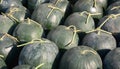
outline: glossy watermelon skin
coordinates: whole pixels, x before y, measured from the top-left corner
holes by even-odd
[[[0,15],[0,33],[7,33],[12,34],[12,33],[15,28],[16,24],[10,19],[5,15]]]
[[[105,33],[101,32],[99,36],[97,32],[93,32],[88,34],[83,38],[82,44],[88,46],[92,48],[98,52],[102,59],[103,61],[104,59],[104,58],[108,52],[116,48],[116,41],[114,37],[110,34]]]
[[[8,8],[10,9],[7,9],[5,13],[8,17],[14,21],[19,22],[24,21],[24,19],[29,18],[30,18],[31,15],[29,10],[23,6],[22,5],[20,6],[12,6]],[[11,18],[11,16],[12,16],[12,17]],[[13,19],[13,17],[14,17],[14,18]]]
[[[120,48],[119,47],[111,51],[107,54],[103,63],[104,65],[104,69],[119,69],[120,67],[120,60],[119,62],[120,58],[119,59],[120,55]]]
[[[63,25],[61,25],[53,29],[48,33],[47,37],[50,40],[54,42],[57,44],[57,46],[59,47],[59,49],[69,49],[73,47],[76,47],[78,45],[78,40],[79,40],[78,34],[75,35],[75,37],[72,43],[71,43],[74,33],[73,30],[70,29],[67,29],[67,26],[63,26]],[[71,43],[71,44],[70,43]],[[70,45],[69,45],[70,44]]]
[[[38,69],[56,69],[56,63],[55,65],[53,64],[57,61],[55,61],[58,53],[59,52],[58,48],[55,43],[52,42],[46,39],[43,41],[47,41],[45,42],[36,41],[32,44],[27,45],[23,48],[19,57],[19,62],[20,66],[22,64],[28,64],[32,66],[36,66],[35,67],[41,64],[45,64]]]
[[[92,30],[95,29],[95,25],[94,21],[92,17],[89,17],[88,22],[87,24],[87,21],[88,15],[84,14],[82,14],[77,12],[72,14],[65,20],[65,25],[68,26],[72,25],[76,26],[77,30],[81,30],[81,32],[87,32]]]
[[[13,33],[13,37],[14,36],[21,42],[28,42],[32,40],[39,39],[40,39],[43,33],[43,29],[41,25],[34,21],[29,19],[27,19],[18,24]]]
[[[1,58],[0,59],[0,69],[7,69],[7,65],[6,65],[4,60]]]
[[[0,5],[0,11],[2,12],[6,12],[7,9],[11,6],[21,6],[22,4],[20,0],[3,0],[1,4]]]
[[[80,46],[72,48],[65,52],[65,54],[64,54],[60,63],[59,69],[102,69],[102,62],[100,57],[97,53],[96,51],[89,47],[85,46]]]
[[[75,4],[73,8],[73,12],[81,12],[86,11],[92,14],[94,14],[101,13],[97,15],[93,15],[92,17],[98,19],[102,18],[103,14],[103,10],[101,6],[98,5],[94,6],[94,1],[92,0],[78,0]]]
[[[36,68],[29,65],[19,65],[17,66],[16,66],[12,69],[34,69]]]
[[[113,14],[119,14],[120,12],[120,8],[118,7],[120,3],[120,1],[113,3],[110,5],[108,7],[106,11],[107,16],[108,15]],[[117,7],[119,8],[114,8]]]
[[[39,7],[35,9],[31,17],[31,18],[42,25],[45,30],[50,30],[54,28],[60,24],[61,20],[64,15],[64,12],[60,11],[61,10],[54,9],[52,12],[51,11],[53,9],[47,6],[51,6],[54,7],[59,8],[53,5],[55,4],[49,3],[44,3],[46,4],[42,4],[38,6]],[[49,13],[51,12],[51,14]],[[50,15],[49,16],[49,14],[50,14]]]

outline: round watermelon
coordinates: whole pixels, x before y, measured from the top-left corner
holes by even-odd
[[[100,57],[96,51],[89,47],[85,46],[80,46],[72,48],[67,51],[66,51],[61,60],[60,64],[59,69],[102,69],[102,61]]]
[[[119,59],[120,55],[120,48],[119,47],[109,52],[106,56],[103,63],[104,64],[103,68],[104,66],[104,69],[120,69],[120,60],[119,62],[120,58]]]
[[[44,64],[39,68],[37,69],[56,69],[56,63],[57,65],[56,61],[57,63],[56,59],[57,61],[57,56],[59,51],[58,48],[55,43],[52,42],[46,39],[44,39],[40,40],[42,39],[38,40],[32,41],[30,42],[32,43],[25,45],[20,54],[19,59],[19,63],[20,65],[25,64],[26,64],[36,67],[41,64]]]
[[[26,19],[20,23],[18,24],[13,33],[13,37],[14,36],[21,42],[28,42],[32,40],[39,39],[40,39],[43,33],[43,29],[41,25],[34,21],[28,18],[29,19]]]
[[[61,49],[70,49],[70,48],[78,46],[78,44],[79,38],[75,28],[77,27],[74,28],[69,26],[69,27],[61,25],[53,29],[48,33],[47,38],[52,41],[56,43],[60,50]]]
[[[44,3],[46,4],[42,4],[38,6],[39,7],[35,9],[33,13],[31,18],[42,25],[45,30],[50,30],[54,28],[59,25],[61,21],[63,16],[64,16],[64,12],[59,8],[55,6],[53,5],[55,4],[49,3]]]

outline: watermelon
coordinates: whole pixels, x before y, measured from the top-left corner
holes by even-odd
[[[100,57],[96,51],[89,47],[85,46],[77,46],[79,47],[75,47],[70,49],[66,51],[61,60],[60,64],[59,69],[102,69],[102,61]]]

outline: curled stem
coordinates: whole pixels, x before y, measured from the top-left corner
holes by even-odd
[[[73,28],[73,32],[74,32],[72,39],[66,46],[69,46],[74,42],[76,34],[78,34],[76,33],[81,31],[79,29],[78,31],[74,25],[70,25],[70,26],[66,28],[69,29]]]
[[[96,55],[97,53],[95,51],[89,50],[84,50],[79,53],[84,54],[85,54],[90,52]]]

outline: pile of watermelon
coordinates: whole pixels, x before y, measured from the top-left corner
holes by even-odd
[[[120,0],[0,0],[0,69],[120,69],[120,15]]]

